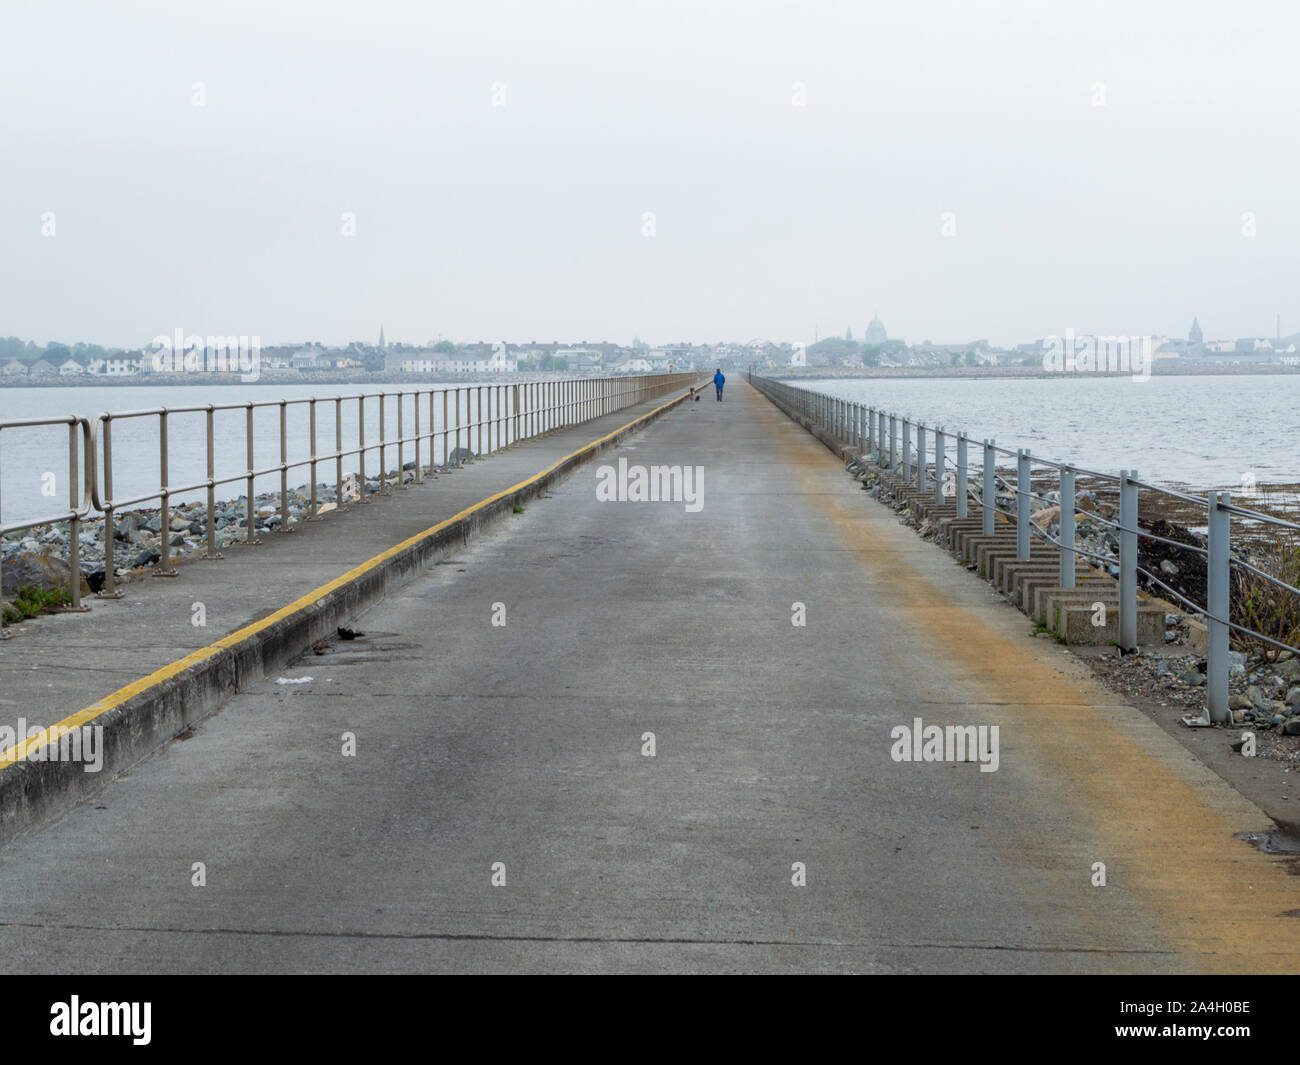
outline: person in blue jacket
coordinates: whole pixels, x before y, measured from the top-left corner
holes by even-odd
[[[723,389],[725,381],[725,377],[719,367],[715,373],[713,380],[717,391],[717,400],[722,402]]]

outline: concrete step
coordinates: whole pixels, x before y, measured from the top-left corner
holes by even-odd
[[[1098,611],[1090,604],[1070,605],[1064,602],[1057,610],[1054,629],[1069,645],[1100,645],[1117,642],[1119,634],[1118,626],[1119,618],[1117,599],[1115,603],[1105,603],[1104,613]],[[1163,644],[1165,629],[1165,611],[1163,607],[1156,607],[1139,603],[1137,611],[1137,641],[1139,645]],[[1096,623],[1098,616],[1103,620],[1101,626]]]

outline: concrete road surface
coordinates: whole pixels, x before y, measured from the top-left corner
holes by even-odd
[[[0,957],[5,972],[626,971],[1096,972],[1295,971],[1300,952],[1300,882],[1234,834],[1269,827],[1268,820],[1141,714],[1106,692],[982,583],[864,494],[828,452],[736,378],[720,405],[711,397],[675,411],[355,622],[365,638],[337,644],[251,691],[64,818],[0,851]],[[599,468],[627,464],[703,467],[702,504],[597,500]],[[981,771],[980,761],[895,761],[895,728],[924,724],[998,727],[997,771]]]

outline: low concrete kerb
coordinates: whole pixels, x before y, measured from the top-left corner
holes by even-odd
[[[423,571],[448,545],[459,545],[524,502],[534,499],[568,474],[686,400],[688,391],[576,450],[527,480],[489,497],[381,553],[273,613],[118,690],[0,755],[0,845],[61,813],[105,787],[112,779],[215,711],[239,688],[252,684],[285,667],[315,643],[335,633],[338,627]],[[102,766],[99,772],[87,773],[82,762],[42,758],[58,745],[58,731],[88,726],[102,726]]]

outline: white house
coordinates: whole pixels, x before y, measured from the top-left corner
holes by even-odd
[[[141,360],[139,354],[121,352],[96,361],[102,363],[101,368],[97,371],[105,376],[130,376],[139,374],[141,370],[140,364]]]
[[[447,372],[446,365],[447,359],[433,356],[420,356],[401,360],[399,366],[400,372],[409,373],[429,374],[441,372]]]
[[[618,374],[647,373],[653,370],[653,366],[648,359],[640,357],[629,357],[613,366],[613,372]]]

